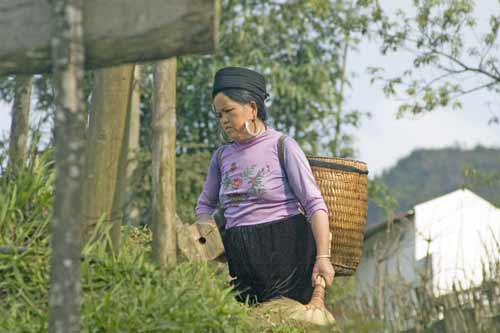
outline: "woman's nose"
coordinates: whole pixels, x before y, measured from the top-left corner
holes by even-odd
[[[228,117],[226,115],[222,114],[219,119],[221,124],[225,124],[228,123]]]

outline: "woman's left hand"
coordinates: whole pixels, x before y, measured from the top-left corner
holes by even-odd
[[[325,280],[327,288],[328,287],[332,285],[335,273],[335,271],[331,263],[329,258],[318,258],[315,263],[314,266],[312,276],[312,283],[313,287],[314,287],[316,279],[320,274]]]

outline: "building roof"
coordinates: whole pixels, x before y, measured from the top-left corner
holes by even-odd
[[[407,210],[409,211],[399,213],[390,218],[380,222],[374,224],[366,225],[364,232],[364,237],[365,241],[367,239],[374,234],[384,229],[391,223],[399,223],[403,221],[407,221],[408,219],[414,215],[414,210]]]
[[[415,215],[415,211],[416,210],[412,209],[405,212],[401,212],[388,219],[374,224],[366,225],[364,232],[364,239],[366,240],[374,234],[380,231],[385,229],[390,223],[399,223],[407,220],[411,217]],[[498,209],[494,205],[478,195],[471,191],[465,188],[461,188],[443,195],[439,196],[419,204],[415,205],[415,207],[424,205],[428,204],[432,202],[436,202],[445,198],[461,198],[467,196],[475,200],[479,200],[487,204],[493,208]]]

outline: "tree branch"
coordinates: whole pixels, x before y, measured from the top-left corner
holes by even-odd
[[[453,99],[469,94],[481,89],[488,88],[495,85],[500,85],[500,82],[494,80],[490,82],[489,83],[472,88],[471,89],[462,91],[458,94],[451,97]]]
[[[468,71],[476,72],[484,75],[498,82],[500,82],[500,76],[496,76],[480,68],[471,67],[467,65],[458,59],[448,54],[443,52],[436,49],[432,49],[433,52],[446,58],[457,64],[465,70]]]

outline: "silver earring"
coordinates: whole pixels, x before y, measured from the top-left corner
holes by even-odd
[[[252,137],[254,137],[258,135],[260,133],[257,131],[253,132],[249,129],[248,120],[246,120],[245,123],[245,128],[248,134]]]

